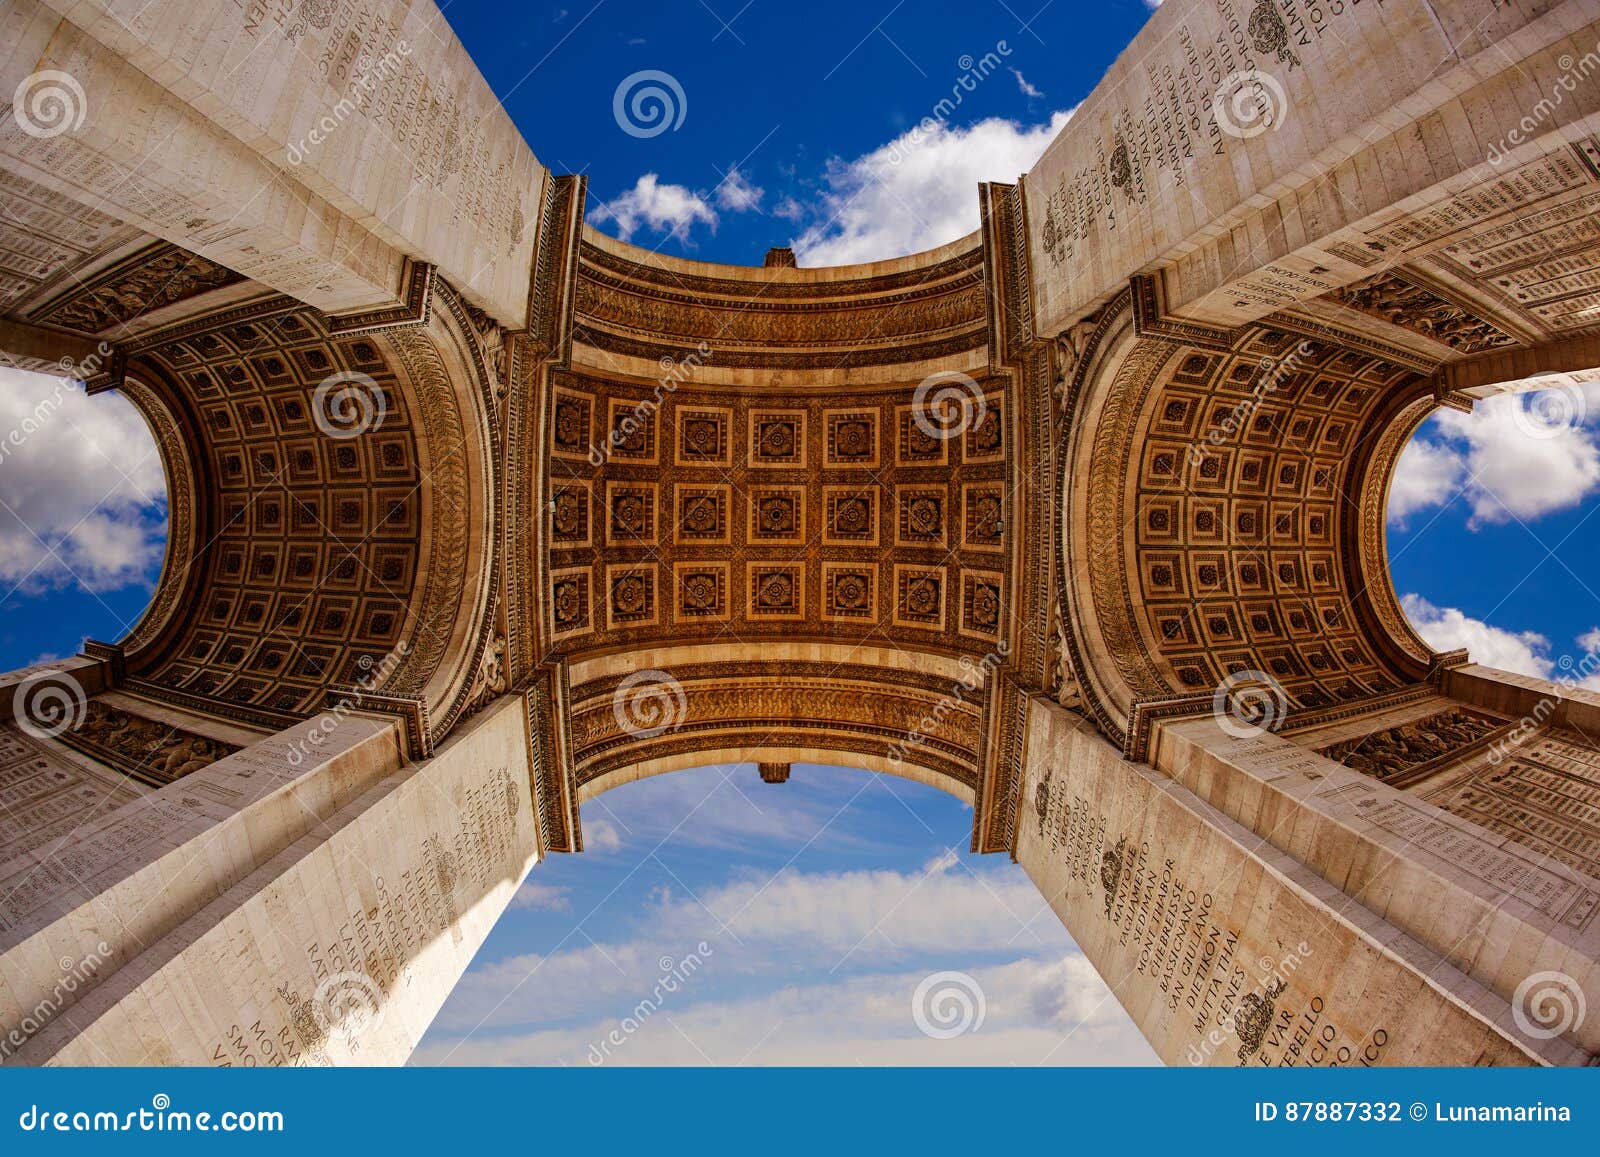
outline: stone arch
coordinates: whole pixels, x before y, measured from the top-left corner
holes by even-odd
[[[468,309],[440,282],[420,323],[349,333],[339,322],[278,297],[152,334],[129,350],[126,391],[159,435],[172,496],[173,541],[151,609],[123,646],[128,674],[140,691],[180,706],[274,729],[319,710],[328,691],[345,688],[414,701],[441,733],[463,712],[495,613],[497,509],[493,497],[496,447],[494,373]],[[363,397],[357,437],[318,424],[316,387],[343,374]]]
[[[183,604],[185,592],[192,590],[198,574],[194,566],[202,526],[197,522],[198,484],[196,448],[187,436],[179,417],[163,398],[159,389],[131,374],[122,382],[122,392],[150,430],[161,460],[167,495],[168,530],[161,569],[148,606],[121,642],[125,655],[136,661],[170,624]]]
[[[762,745],[755,747],[708,748],[664,757],[612,771],[588,781],[579,791],[579,801],[586,802],[626,784],[664,774],[716,764],[739,763],[804,763],[846,767],[874,774],[890,775],[942,791],[969,805],[975,802],[972,791],[945,774],[911,762],[897,762],[877,756],[842,752],[836,749]],[[841,760],[841,755],[848,755],[848,763]]]
[[[1395,352],[1282,318],[1227,331],[1170,322],[1145,307],[1138,282],[1108,307],[1086,338],[1067,393],[1074,426],[1061,458],[1061,565],[1071,632],[1090,713],[1130,752],[1139,751],[1152,717],[1191,708],[1236,673],[1263,672],[1281,685],[1290,713],[1378,696],[1426,676],[1432,655],[1400,616],[1383,551],[1382,509],[1394,463],[1410,432],[1435,405],[1431,383]]]

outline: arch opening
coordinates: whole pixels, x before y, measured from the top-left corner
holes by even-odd
[[[1596,561],[1593,536],[1585,533],[1586,521],[1600,506],[1600,370],[1547,371],[1472,388],[1457,408],[1443,408],[1418,421],[1390,468],[1385,509],[1387,561],[1395,597],[1413,627],[1436,652],[1465,649],[1474,663],[1587,689],[1598,687],[1600,602],[1588,577]]]
[[[962,845],[972,811],[951,795],[833,761],[826,765],[796,761],[787,783],[764,783],[753,763],[689,767],[622,785],[585,803],[586,849],[582,856],[554,857],[536,866],[417,1050],[417,1063],[563,1063],[592,1067],[633,1064],[972,1063],[1025,1051],[1050,1063],[1150,1063],[1155,1058],[1021,868],[1004,857],[970,856]],[[493,1037],[475,1032],[485,1005],[506,999]],[[527,985],[507,991],[536,966]]]
[[[174,565],[168,543],[169,485],[158,434],[135,403],[122,396],[90,396],[78,379],[0,366],[0,550],[0,588],[5,591],[4,641],[16,667],[73,655],[85,636],[118,640],[133,629],[149,607],[164,567]]]

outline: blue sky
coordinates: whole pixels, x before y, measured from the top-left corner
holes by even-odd
[[[788,785],[762,785],[752,767],[699,769],[626,786],[584,806],[588,851],[539,865],[420,1048],[419,1063],[504,1062],[603,1063],[1134,1063],[1153,1057],[1018,869],[1003,858],[967,855],[971,809],[930,788],[846,769],[797,766]],[[1149,15],[1143,0],[1082,5],[1059,0],[779,4],[774,0],[507,6],[454,0],[445,13],[542,161],[558,172],[587,173],[595,224],[645,247],[707,260],[758,263],[769,245],[794,244],[805,265],[885,258],[947,242],[977,227],[977,181],[1016,179]],[[1394,580],[1415,622],[1436,647],[1470,646],[1479,660],[1547,676],[1600,640],[1600,583],[1600,391],[1590,388],[1564,409],[1530,411],[1526,399],[1499,399],[1429,420],[1401,463],[1389,524]],[[0,454],[0,663],[9,668],[76,651],[83,636],[120,639],[143,609],[158,573],[165,509],[155,446],[128,404],[0,368],[0,433],[38,427]],[[910,1009],[919,983],[939,970],[969,973],[985,996],[982,1028],[944,1041],[919,1032]],[[626,131],[614,113],[618,84],[643,71],[667,72],[682,94],[683,124],[650,137]],[[602,1046],[632,1008],[693,955],[696,969],[621,1045]],[[957,107],[914,139],[906,135],[956,91]]]

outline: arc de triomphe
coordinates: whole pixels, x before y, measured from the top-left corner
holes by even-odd
[[[1600,1009],[1600,696],[1432,653],[1405,623],[1386,566],[1383,511],[1396,457],[1425,415],[1503,390],[1560,384],[1600,364],[1600,12],[1595,1],[1167,0],[1027,175],[979,188],[981,229],[930,253],[846,268],[720,266],[651,255],[585,227],[586,182],[542,167],[429,0],[239,4],[202,0],[9,0],[0,12],[0,91],[17,94],[0,132],[0,347],[12,362],[124,392],[157,435],[168,480],[171,540],[150,610],[128,637],[4,679],[0,710],[0,1030],[10,1063],[396,1062],[405,1058],[521,880],[548,853],[581,851],[583,802],[628,780],[712,762],[840,763],[926,782],[973,803],[972,848],[1019,861],[1164,1060],[1233,1064],[1593,1063],[1600,1016],[1551,1018],[1552,1002]],[[326,1021],[318,992],[348,974],[379,989],[387,1015],[359,1040]],[[93,961],[60,999],[62,962]]]

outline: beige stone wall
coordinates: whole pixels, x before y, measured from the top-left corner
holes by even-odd
[[[545,173],[432,1],[361,0],[321,16],[290,5],[195,4],[192,0],[157,0],[130,12],[109,2],[14,0],[0,16],[0,87],[8,93],[39,72],[64,72],[69,102],[83,113],[82,125],[60,134],[30,135],[11,117],[0,128],[0,148],[9,170],[331,313],[382,307],[401,300],[406,258],[432,263],[471,299],[509,327],[523,326]]]
[[[405,1060],[538,855],[529,776],[524,703],[513,696],[473,720],[433,758],[386,777],[162,936],[100,971],[96,983],[63,1015],[51,1019],[10,1058],[20,1064],[175,1064],[247,1067],[293,1064],[398,1064]]]
[[[1036,699],[1029,712],[1026,775],[1018,824],[1017,858],[1162,1059],[1173,1064],[1363,1065],[1389,1064],[1580,1063],[1585,1055],[1566,1042],[1520,1038],[1508,1005],[1428,948],[1184,787],[1147,767],[1126,762],[1076,715]]]
[[[1505,5],[1483,0],[1452,4],[1358,4],[1343,0],[1288,0],[1275,4],[1211,0],[1163,5],[1129,46],[1025,179],[1038,332],[1055,334],[1121,288],[1131,274],[1162,268],[1169,309],[1188,317],[1231,326],[1315,296],[1440,243],[1465,225],[1486,223],[1546,189],[1553,173],[1517,173],[1596,128],[1600,88],[1580,81],[1526,133],[1519,127],[1553,85],[1600,45],[1593,7],[1578,0],[1546,5]],[[1227,80],[1254,71],[1257,78],[1236,106]],[[1420,235],[1406,222],[1433,215]]]

